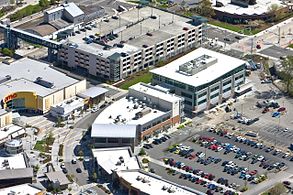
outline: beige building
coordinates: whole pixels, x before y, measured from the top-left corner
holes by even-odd
[[[12,113],[11,111],[7,111],[3,109],[0,109],[0,128],[4,127],[12,123]]]
[[[54,105],[74,96],[78,93],[82,92],[86,90],[86,80],[82,80],[80,81],[72,78],[54,69],[48,64],[28,58],[23,58],[8,65],[6,64],[0,64],[1,73],[0,74],[0,91],[1,109],[8,109],[23,112],[34,112],[43,114],[49,111],[52,105]]]

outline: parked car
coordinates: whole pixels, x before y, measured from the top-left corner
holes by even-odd
[[[78,173],[82,173],[82,170],[79,168],[77,168],[76,171]]]

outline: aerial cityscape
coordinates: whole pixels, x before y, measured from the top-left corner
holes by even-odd
[[[0,0],[0,195],[176,195],[282,195],[293,194],[293,0]]]

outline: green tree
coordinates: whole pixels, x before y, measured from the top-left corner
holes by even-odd
[[[197,8],[194,8],[197,13],[202,16],[209,17],[213,17],[215,14],[214,10],[213,10],[211,1],[209,0],[202,0],[200,4]]]
[[[57,0],[50,0],[50,4],[53,5],[57,4]]]
[[[95,171],[92,175],[92,178],[95,183],[97,180],[97,173]]]
[[[144,149],[142,147],[138,155],[141,156],[147,155],[146,154],[146,153]]]
[[[269,194],[272,195],[278,195],[282,194],[286,192],[286,188],[285,187],[282,183],[279,183],[277,184],[272,188],[269,190]]]
[[[286,84],[286,89],[289,94],[291,91],[293,79],[293,56],[288,56],[282,61],[282,65],[283,69],[281,72],[281,76],[284,80]]]
[[[14,55],[14,51],[10,49],[6,48],[3,48],[1,51],[1,53],[7,56],[13,57],[12,56]]]
[[[273,22],[275,22],[282,18],[284,13],[283,12],[280,8],[282,8],[277,4],[271,4],[268,8],[268,14],[270,15],[272,23]]]
[[[50,2],[47,0],[39,0],[39,6],[43,8],[44,9],[49,7]]]

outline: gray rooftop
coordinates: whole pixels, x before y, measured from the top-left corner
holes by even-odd
[[[119,15],[118,19],[109,18],[108,22],[103,21],[97,22],[96,28],[92,28],[92,30],[88,30],[75,35],[68,38],[69,43],[75,43],[78,45],[78,49],[98,54],[98,53],[102,53],[104,57],[110,56],[116,52],[120,53],[122,52],[130,54],[136,52],[141,49],[146,45],[150,46],[185,32],[184,27],[192,29],[193,25],[189,23],[191,19],[172,14],[158,9],[147,7],[139,9],[135,8]],[[90,35],[94,35],[97,33],[102,36],[107,35],[110,33],[118,34],[118,37],[111,40],[107,40],[106,44],[113,47],[108,50],[104,50],[102,45],[95,43],[86,44],[83,38]],[[124,42],[124,48],[119,48],[114,46],[122,41]]]
[[[14,62],[9,65],[1,63],[0,64],[1,73],[0,71],[0,77],[4,77],[10,74],[11,79],[5,82],[0,84],[0,99],[1,99],[8,94],[12,92],[19,91],[33,91],[37,93],[37,95],[44,96],[48,95],[54,92],[69,86],[78,82],[78,80],[71,78],[60,72],[50,67],[50,65],[42,62],[27,58],[23,58]],[[41,85],[34,83],[38,77],[41,77],[43,80],[54,83],[54,87],[50,88],[47,88]]]
[[[0,180],[8,179],[12,179],[27,178],[33,177],[33,168],[23,168],[21,169],[8,169],[0,170]]]
[[[67,4],[63,4],[64,8],[72,17],[76,17],[84,14],[84,12],[74,3],[71,2]]]
[[[92,87],[90,88],[85,91],[78,94],[78,96],[85,98],[91,97],[89,98],[94,98],[98,96],[106,93],[107,91],[108,93],[108,90],[104,88],[100,87]]]
[[[64,185],[69,184],[71,183],[62,171],[54,171],[56,172],[52,172],[46,173],[46,177],[47,176],[49,181],[54,182],[59,181],[60,183],[60,185]]]

